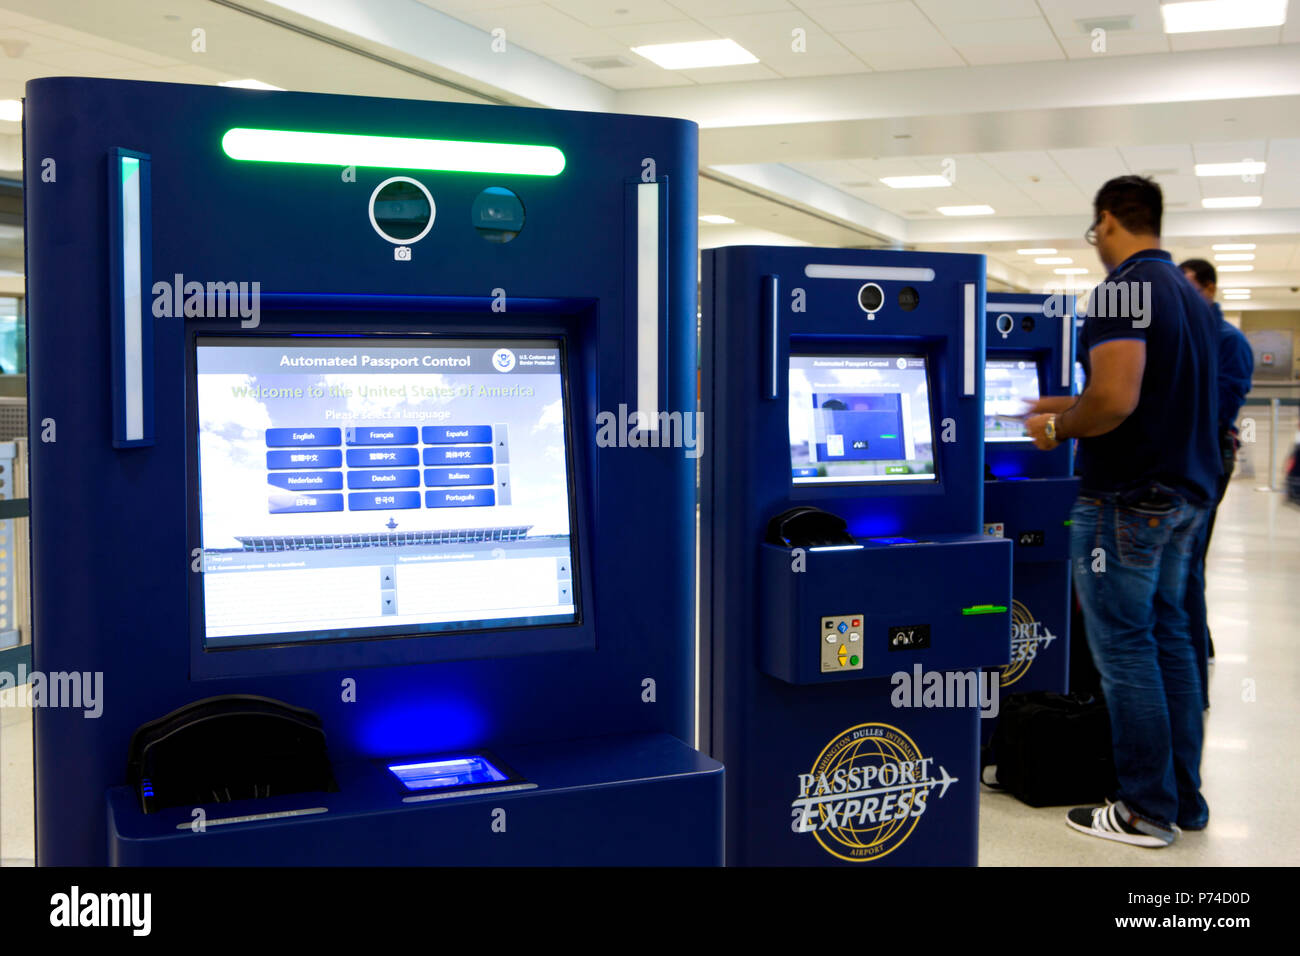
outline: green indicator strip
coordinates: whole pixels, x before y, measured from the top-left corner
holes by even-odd
[[[1072,526],[1073,523],[1071,518],[1063,521],[1063,525],[1067,527]]]
[[[346,167],[350,166],[542,176],[556,176],[565,168],[566,160],[562,151],[553,146],[378,136],[355,134],[247,128],[231,128],[222,136],[221,145],[225,154],[233,160]]]
[[[962,609],[963,616],[1004,613],[1008,610],[1007,606],[992,604],[987,604],[983,605],[977,605]]]

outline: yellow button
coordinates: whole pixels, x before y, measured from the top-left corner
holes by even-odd
[[[839,649],[838,657],[838,661],[841,666],[846,665],[847,653],[847,648],[841,645]]]

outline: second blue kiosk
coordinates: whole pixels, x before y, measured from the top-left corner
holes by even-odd
[[[727,765],[727,862],[731,865],[973,865],[977,860],[978,750],[981,702],[988,696],[980,670],[1009,662],[1012,542],[983,535],[984,455],[984,256],[772,247],[733,247],[704,251],[702,265],[704,409],[710,433],[702,480],[701,623],[702,748]]]

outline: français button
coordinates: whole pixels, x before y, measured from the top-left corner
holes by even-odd
[[[371,445],[393,445],[416,444],[418,436],[417,426],[393,426],[391,427],[356,427],[346,429],[346,441],[348,445],[358,446]]]

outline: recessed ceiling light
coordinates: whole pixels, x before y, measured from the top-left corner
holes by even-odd
[[[1259,161],[1243,161],[1230,163],[1200,163],[1194,165],[1194,173],[1199,177],[1217,177],[1265,174],[1267,163]]]
[[[1251,294],[1252,289],[1248,287],[1233,287],[1231,288],[1225,288],[1221,290],[1224,294],[1230,295],[1235,294]]]
[[[1027,248],[1016,250],[1017,254],[1025,256],[1048,256],[1057,254],[1057,249],[1053,248]]]
[[[1233,30],[1237,29],[1279,26],[1286,22],[1287,0],[1192,0],[1188,2],[1164,3],[1161,8],[1165,32],[1169,34]]]
[[[952,186],[951,181],[942,175],[916,175],[914,176],[903,176],[881,177],[880,181],[891,188],[900,189],[923,188],[943,188]]]
[[[276,91],[284,91],[284,88],[272,85],[256,79],[247,79],[223,81],[217,85],[224,87]]]
[[[1246,272],[1255,270],[1253,265],[1224,265],[1217,268],[1217,271],[1222,273],[1235,272]]]
[[[22,104],[21,100],[0,100],[0,120],[16,122],[21,121],[23,113]]]
[[[1254,253],[1229,253],[1225,254],[1216,254],[1214,258],[1216,262],[1247,262],[1254,261],[1256,257]]]
[[[1256,249],[1256,243],[1221,243],[1212,245],[1212,250],[1218,252],[1241,251],[1250,251]]]
[[[1202,198],[1202,208],[1214,209],[1227,208],[1251,208],[1261,206],[1263,197],[1257,196],[1237,196],[1231,197]]]
[[[648,45],[632,47],[632,51],[665,69],[676,70],[759,63],[758,58],[731,39],[713,40]]]
[[[947,206],[937,207],[937,211],[946,216],[967,216],[990,215],[994,214],[995,210],[990,206],[982,204],[975,205]]]
[[[699,215],[699,221],[711,224],[715,224],[719,225],[735,223],[735,220],[721,215]]]
[[[1242,300],[1251,298],[1251,293],[1246,292],[1244,293],[1225,293],[1224,298],[1228,300]]]
[[[1068,265],[1074,263],[1071,257],[1039,257],[1034,259],[1035,263],[1041,265]]]
[[[1089,272],[1088,268],[1076,267],[1071,268],[1057,268],[1053,270],[1055,274],[1062,275],[1083,275]]]

